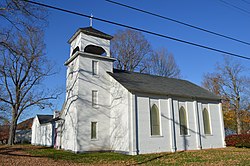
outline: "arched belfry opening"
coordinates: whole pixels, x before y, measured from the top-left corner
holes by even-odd
[[[107,54],[105,50],[101,47],[93,45],[89,45],[84,48],[84,52],[98,55],[106,56]]]
[[[77,51],[88,53],[96,55],[101,55],[106,57],[110,57],[110,41],[113,37],[92,27],[86,27],[84,28],[79,28],[75,33],[69,40],[68,43],[69,43],[71,48],[70,51],[71,55],[76,54]]]

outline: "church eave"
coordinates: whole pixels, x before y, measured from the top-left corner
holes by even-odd
[[[95,30],[93,30],[91,31],[90,29],[86,28],[79,28],[74,34],[68,41],[68,43],[71,43],[81,32],[87,35],[90,35],[95,37],[102,38],[108,40],[110,40],[114,37],[112,36],[99,31],[93,28],[91,28]]]
[[[112,62],[116,60],[117,59],[105,56],[97,55],[93,54],[80,51],[78,51],[72,55],[64,64],[66,66],[75,59],[78,55],[82,56],[89,57],[97,59],[100,59],[108,61],[112,61]]]
[[[204,100],[208,101],[212,101],[221,102],[221,99],[218,98],[206,97],[193,96],[185,95],[172,94],[168,93],[157,93],[147,92],[134,90],[130,90],[125,87],[129,92],[136,95],[137,94],[144,94],[146,96],[161,96],[167,98],[178,98],[189,99],[197,101]]]

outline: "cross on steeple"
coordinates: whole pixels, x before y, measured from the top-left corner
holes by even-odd
[[[93,15],[91,13],[90,20],[90,27],[92,27],[93,21],[92,22]]]

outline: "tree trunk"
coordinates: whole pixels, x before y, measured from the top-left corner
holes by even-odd
[[[9,131],[8,145],[13,145],[15,140],[16,129],[17,125],[17,117],[16,119],[17,115],[15,110],[13,107],[12,112],[12,118]]]
[[[237,134],[241,134],[242,130],[242,128],[240,116],[240,98],[238,95],[236,103],[236,122],[237,130]]]
[[[237,129],[237,134],[241,134],[242,130],[242,127],[240,117],[240,112],[238,111],[237,110],[236,115]]]

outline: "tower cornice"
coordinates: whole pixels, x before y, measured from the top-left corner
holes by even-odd
[[[95,59],[99,59],[108,61],[112,61],[113,62],[117,60],[114,58],[109,57],[100,55],[93,54],[80,51],[78,51],[72,55],[64,64],[66,66],[71,62],[77,57],[80,56],[89,57]]]

